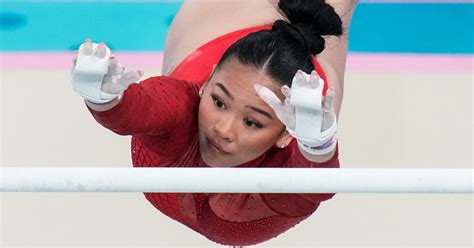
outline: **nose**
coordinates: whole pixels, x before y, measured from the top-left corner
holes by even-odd
[[[223,118],[216,122],[216,123],[214,127],[216,133],[219,138],[227,142],[231,142],[235,141],[236,136],[235,129],[233,126],[234,122],[232,119],[228,118]]]

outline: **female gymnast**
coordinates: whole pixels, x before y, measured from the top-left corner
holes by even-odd
[[[93,117],[106,128],[120,135],[132,135],[132,159],[134,167],[275,167],[292,168],[301,167],[330,168],[339,167],[337,140],[337,117],[341,106],[347,45],[347,34],[352,13],[357,1],[291,0],[249,0],[245,1],[184,1],[170,28],[166,43],[162,72],[163,76],[153,77],[137,83],[144,73],[140,71],[125,71],[104,43],[93,44],[89,39],[81,46],[72,76],[74,89],[83,97]],[[161,212],[217,243],[235,246],[254,245],[276,237],[313,214],[322,201],[330,199],[334,194],[302,194],[162,193],[145,193],[146,198]],[[104,60],[108,61],[108,69],[104,72],[94,71],[94,65],[99,66]],[[340,36],[334,40],[330,36]]]

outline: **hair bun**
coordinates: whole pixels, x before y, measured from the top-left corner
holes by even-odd
[[[299,40],[298,36],[303,38],[303,40],[307,45],[312,54],[319,54],[324,48],[324,39],[320,36],[327,35],[333,35],[340,36],[342,33],[342,22],[339,16],[331,5],[327,4],[324,0],[281,0],[278,5],[281,11],[287,18],[291,24],[287,24],[294,27],[286,27],[279,21],[275,22],[273,26],[280,26],[276,28],[281,29],[292,35]]]
[[[320,35],[315,33],[311,28],[304,25],[294,25],[282,20],[277,20],[273,26],[273,30],[286,33],[297,40],[301,45],[305,47],[313,54],[317,54],[321,53],[324,49],[325,45],[325,41]],[[309,36],[312,32],[314,35]]]

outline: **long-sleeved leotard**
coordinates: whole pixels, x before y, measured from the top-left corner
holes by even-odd
[[[258,27],[239,31],[220,37],[206,44],[192,54],[176,68],[170,77],[154,77],[130,86],[125,92],[120,103],[111,110],[103,112],[91,111],[95,119],[105,127],[118,134],[132,136],[132,159],[134,167],[209,167],[202,160],[199,152],[197,115],[200,98],[198,93],[199,89],[224,51],[239,38],[251,32],[266,28]],[[284,232],[309,216],[318,208],[320,202],[331,198],[334,194],[228,194],[224,193],[206,194],[184,193],[145,193],[146,198],[160,211],[216,242],[229,245],[252,245],[266,241]],[[324,163],[316,163],[306,160],[297,148],[297,142],[293,141],[284,149],[272,148],[254,160],[236,167],[267,167],[294,168],[298,167],[337,168],[339,164],[337,149],[332,159]]]
[[[134,167],[208,167],[201,159],[198,145],[197,112],[199,101],[198,91],[200,84],[166,77],[154,77],[129,87],[119,104],[111,110],[103,112],[91,111],[95,119],[106,128],[121,135],[132,135],[132,156]],[[170,217],[186,225],[217,243],[237,245],[249,245],[259,243],[279,235],[313,213],[322,201],[331,198],[333,194],[199,194],[145,193],[147,199],[158,209]],[[296,142],[292,142],[286,149],[272,148],[257,159],[238,166],[239,167],[339,167],[337,153],[330,161],[323,163],[316,163],[306,160],[299,151]]]

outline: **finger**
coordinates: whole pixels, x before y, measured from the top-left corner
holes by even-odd
[[[124,70],[124,68],[120,64],[116,58],[110,58],[109,60],[108,73],[111,74],[122,74]]]
[[[87,39],[83,44],[82,49],[81,48],[79,52],[80,52],[85,55],[88,56],[92,55],[93,51],[93,45],[91,41],[89,40],[91,39]]]
[[[126,88],[131,84],[137,82],[143,76],[143,72],[141,71],[130,71],[126,73],[119,79],[118,83],[124,87],[125,88]]]
[[[284,96],[288,99],[291,97],[291,90],[289,86],[285,85],[281,87],[281,91]]]
[[[298,70],[293,78],[292,84],[299,87],[303,87],[307,84],[306,79],[306,73],[300,70]]]
[[[95,52],[96,57],[100,58],[104,58],[105,57],[107,53],[107,49],[106,45],[102,42],[98,44],[97,48],[96,53]]]
[[[327,92],[326,96],[324,97],[323,104],[322,108],[324,112],[332,112],[334,111],[334,107],[333,105],[335,94],[335,90],[332,88],[330,88]]]
[[[311,73],[309,83],[310,87],[315,89],[316,88],[320,87],[320,78],[316,71],[314,69]]]
[[[257,83],[254,87],[256,91],[258,96],[266,103],[276,112],[278,112],[282,107],[282,103],[278,97],[276,96],[274,92],[267,88],[258,84]]]
[[[339,85],[340,83],[339,77],[337,73],[333,67],[327,61],[321,57],[318,57],[318,63],[320,64],[323,71],[326,77],[326,81],[325,83],[330,86],[333,85]]]

